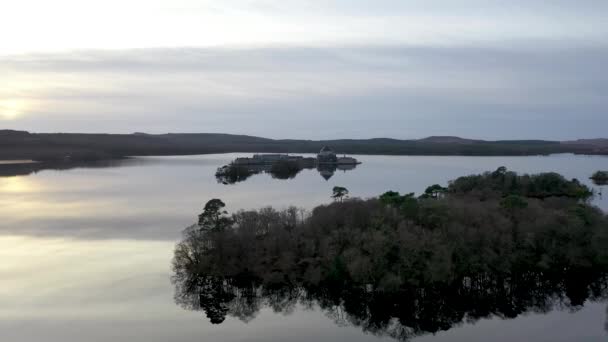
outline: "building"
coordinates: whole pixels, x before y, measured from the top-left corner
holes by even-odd
[[[300,167],[305,168],[313,168],[320,164],[347,165],[356,165],[360,163],[354,158],[343,156],[345,157],[338,157],[334,151],[325,145],[317,155],[317,158],[305,157],[296,155],[282,154],[256,154],[249,158],[244,157],[236,158],[232,163],[232,165],[245,166],[258,165],[256,166],[267,165],[273,165],[284,162],[295,163]]]
[[[313,167],[315,165],[309,160],[313,158],[305,158],[302,156],[294,156],[286,154],[256,154],[251,158],[236,158],[232,164],[237,165],[271,165],[280,162],[293,162],[304,165],[312,164]]]
[[[337,156],[333,150],[327,146],[324,146],[321,150],[317,156],[317,161],[320,163],[336,163],[338,159]]]
[[[282,160],[287,160],[289,159],[289,155],[285,154],[255,154],[253,157],[254,160],[260,163],[273,163]]]
[[[359,164],[358,160],[354,158],[345,156],[343,157],[339,157],[337,160],[337,164],[342,165],[354,165]]]

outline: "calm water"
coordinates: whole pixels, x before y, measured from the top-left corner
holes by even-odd
[[[595,170],[608,169],[608,157],[560,155],[545,157],[410,157],[356,156],[363,164],[348,172],[338,171],[327,181],[315,170],[304,170],[292,180],[275,180],[267,174],[254,175],[246,181],[231,185],[219,184],[214,177],[215,169],[235,158],[236,154],[204,156],[140,158],[123,162],[108,168],[81,168],[59,171],[48,170],[29,175],[0,178],[0,314],[1,341],[243,341],[298,341],[321,340],[375,341],[383,340],[315,309],[295,308],[290,315],[274,313],[271,309],[264,309],[248,323],[229,317],[222,325],[211,325],[202,313],[183,310],[174,303],[170,264],[175,243],[180,240],[183,228],[193,223],[207,200],[215,197],[223,199],[231,210],[271,205],[280,208],[292,205],[308,208],[328,201],[333,185],[346,186],[353,196],[370,197],[388,190],[420,193],[427,185],[446,182],[458,176],[495,169],[502,165],[519,172],[555,171],[592,185],[587,179]],[[604,341],[608,336],[606,329],[606,303],[588,303],[578,311],[556,310],[548,314],[532,313],[509,320],[493,318],[463,324],[441,333],[419,337],[415,341]],[[608,211],[608,187],[592,186],[606,195],[594,203]]]

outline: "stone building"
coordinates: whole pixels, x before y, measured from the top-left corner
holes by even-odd
[[[327,146],[324,146],[321,150],[317,156],[317,159],[318,163],[336,163],[338,159],[336,154],[332,149]]]

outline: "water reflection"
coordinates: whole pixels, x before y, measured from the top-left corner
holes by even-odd
[[[294,179],[301,171],[306,169],[311,170],[316,169],[325,180],[329,180],[335,175],[336,171],[341,171],[345,172],[353,170],[358,166],[355,164],[305,164],[276,163],[272,164],[252,165],[238,165],[232,164],[221,167],[217,170],[215,175],[218,183],[225,184],[234,184],[248,180],[252,176],[260,174],[268,174],[274,179],[285,180],[290,179]]]
[[[608,180],[601,180],[597,179],[599,180],[593,180],[594,184],[599,186],[603,186],[608,185]]]
[[[216,277],[192,274],[177,286],[176,302],[185,309],[202,311],[212,324],[221,324],[228,315],[249,323],[266,306],[278,313],[289,314],[299,305],[310,308],[319,306],[327,316],[337,324],[358,326],[365,332],[405,341],[414,337],[446,330],[466,322],[471,323],[480,319],[496,316],[506,320],[527,313],[548,313],[555,309],[579,310],[587,300],[600,300],[606,297],[606,275],[578,270],[568,271],[558,275],[548,275],[540,269],[508,278],[489,274],[476,278],[464,278],[450,283],[426,284],[404,288],[397,292],[379,291],[349,283],[344,279],[325,279],[317,286],[301,282],[281,282],[268,284],[253,276],[225,277]]]
[[[231,210],[256,207],[261,203],[281,207],[287,203],[308,209],[328,200],[334,185],[347,187],[353,196],[369,197],[390,189],[403,192],[422,192],[427,185],[437,182],[443,184],[454,177],[506,165],[521,172],[557,171],[571,178],[577,178],[592,186],[589,176],[598,169],[606,169],[608,158],[567,155],[556,155],[548,157],[410,157],[356,156],[364,162],[353,172],[341,173],[338,169],[328,183],[311,170],[301,172],[292,180],[284,182],[277,181],[268,176],[251,177],[248,181],[232,187],[218,183],[214,175],[217,168],[230,162],[242,154],[168,157],[141,157],[118,161],[110,167],[90,168],[84,166],[62,171],[42,171],[28,176],[0,177],[0,235],[52,236],[57,237],[105,239],[179,240],[181,229],[192,221],[192,213],[198,211],[202,200],[215,197],[224,199]],[[594,198],[593,203],[608,211],[606,187],[595,186],[596,193],[603,191],[604,196]],[[1,170],[8,165],[0,165]]]
[[[338,173],[327,183],[314,171],[303,171],[292,181],[280,182],[262,174],[236,186],[217,184],[214,173],[217,168],[240,156],[236,154],[180,157],[149,157],[121,162],[118,168],[77,168],[68,170],[39,172],[28,176],[0,178],[0,279],[4,280],[0,293],[0,328],[3,341],[127,341],[134,342],[199,341],[203,339],[213,341],[380,341],[370,335],[361,334],[359,327],[339,328],[319,312],[294,309],[293,315],[272,314],[272,310],[262,310],[257,316],[244,313],[239,317],[256,317],[250,324],[243,324],[228,313],[223,324],[211,326],[203,311],[187,311],[174,304],[175,287],[167,280],[172,275],[168,265],[183,227],[191,223],[206,199],[218,197],[226,201],[228,210],[259,207],[261,203],[281,208],[288,203],[309,209],[328,201],[333,185],[346,186],[354,196],[369,197],[390,189],[402,192],[422,192],[427,185],[437,182],[443,184],[460,175],[475,173],[505,165],[522,172],[556,171],[592,184],[588,176],[608,165],[606,157],[559,155],[544,157],[408,157],[356,156],[364,162],[355,172]],[[580,335],[594,341],[606,340],[603,328],[606,311],[604,304],[587,302],[582,309],[573,314],[557,310],[547,315],[526,315],[510,321],[488,320],[420,339],[426,341],[499,341],[580,340]],[[597,199],[592,202],[608,211],[608,197]],[[266,288],[276,286],[270,279],[258,281]],[[336,319],[341,312],[324,310]],[[275,269],[267,261],[261,260],[267,270]],[[289,312],[292,308],[282,304],[282,313]],[[282,274],[275,271],[268,274],[273,277]],[[233,275],[224,273],[223,278],[232,279]],[[297,287],[299,283],[295,281],[286,284]],[[314,287],[309,281],[301,285]],[[312,271],[308,279],[315,278]]]
[[[24,176],[34,174],[44,170],[67,170],[79,168],[105,168],[135,165],[143,165],[145,160],[132,158],[125,159],[75,162],[68,161],[48,162],[20,162],[1,164],[0,167],[0,177]]]
[[[594,190],[597,200],[602,201],[604,198],[605,192],[608,187],[608,180],[598,179],[592,179],[593,183],[593,184],[597,186]]]
[[[20,161],[8,161],[4,163],[0,163],[0,177],[29,176],[46,170],[61,171],[65,171],[77,169],[94,169],[135,167],[158,166],[171,166],[175,168],[217,166],[223,159],[217,155],[210,155],[208,156],[188,156],[184,157],[180,156],[158,157],[134,157],[119,159],[102,160],[92,161],[64,161],[42,162]]]

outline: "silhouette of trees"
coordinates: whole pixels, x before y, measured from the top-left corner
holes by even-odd
[[[436,199],[440,197],[440,195],[446,192],[448,188],[445,188],[437,184],[434,184],[434,185],[427,187],[424,194],[422,195],[423,197],[432,198]]]
[[[608,171],[597,171],[590,177],[594,182],[597,185],[608,185]]]
[[[206,204],[203,211],[199,216],[199,220],[198,224],[201,230],[222,230],[230,225],[231,221],[226,215],[228,213],[223,208],[225,207],[225,203],[219,199],[210,199]]]
[[[304,169],[304,166],[300,165],[297,161],[281,160],[272,164],[270,171],[271,177],[279,179],[291,179],[295,178],[298,173]]]
[[[464,194],[476,192],[480,195],[491,195],[495,196],[520,195],[519,196],[542,199],[552,197],[563,197],[577,199],[587,199],[593,195],[589,188],[580,184],[577,179],[567,180],[559,174],[555,173],[542,173],[534,175],[518,175],[501,167],[492,173],[488,172],[480,175],[473,175],[459,178],[449,183],[447,191],[451,193]]]
[[[239,165],[227,165],[222,167],[218,168],[215,175],[218,183],[229,184],[233,184],[244,181],[252,176],[261,172],[261,170],[256,170],[247,166]]]
[[[579,309],[587,300],[605,299],[608,295],[608,217],[600,210],[586,203],[588,188],[574,180],[568,181],[555,174],[519,175],[500,169],[495,172],[463,177],[453,181],[440,196],[401,195],[393,190],[367,201],[355,198],[316,207],[305,217],[295,207],[280,211],[272,208],[237,212],[230,217],[230,225],[222,230],[186,229],[183,239],[176,247],[173,263],[176,302],[184,308],[203,311],[212,323],[221,323],[229,315],[248,322],[265,306],[279,312],[290,312],[298,302],[309,306],[316,304],[338,323],[355,325],[372,334],[406,340],[415,336],[446,330],[460,323],[491,316],[513,318],[527,312],[547,312],[557,308]],[[225,213],[222,205],[213,205],[213,212]]]
[[[333,189],[333,193],[331,197],[335,200],[342,202],[344,198],[345,198],[348,196],[349,192],[346,188],[338,186],[335,186]]]

